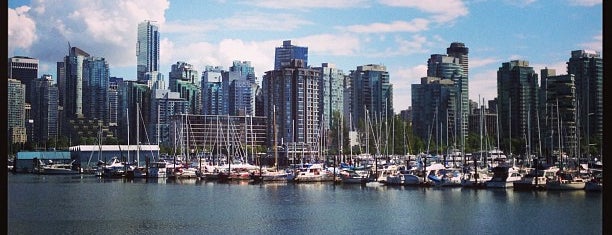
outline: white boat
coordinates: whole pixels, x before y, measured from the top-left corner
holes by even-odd
[[[404,179],[403,185],[410,186],[418,186],[424,184],[425,180],[425,176],[422,169],[418,168],[414,168],[410,170],[409,170],[404,174],[403,175],[403,181]]]
[[[120,178],[124,176],[125,175],[126,167],[117,157],[113,157],[110,161],[110,163],[106,163],[100,166],[99,168],[101,171],[101,176],[105,178]]]
[[[462,186],[462,175],[463,175],[460,169],[452,168],[446,168],[448,169],[441,170],[442,177],[439,181],[435,183],[435,186],[442,187],[458,187]]]
[[[285,182],[292,181],[294,177],[292,173],[285,171],[268,170],[264,170],[263,174],[262,175],[262,180],[265,182]]]
[[[586,182],[583,178],[576,176],[575,172],[567,171],[558,171],[556,177],[551,180],[546,181],[546,190],[581,190],[585,189]]]
[[[43,163],[39,158],[39,163],[37,167],[35,168],[35,172],[39,174],[54,175],[80,174],[80,171],[76,169],[74,165],[72,164],[76,161],[74,160],[69,163],[54,163],[52,160],[48,160],[48,163]]]
[[[326,171],[321,164],[312,164],[312,165],[305,169],[298,171],[294,179],[294,182],[298,183],[305,182],[320,182],[333,181],[333,175]]]
[[[493,175],[491,179],[485,182],[486,188],[511,188],[514,186],[514,182],[521,180],[521,176],[518,170],[513,167],[505,166],[497,166],[492,169]]]
[[[513,182],[513,186],[515,190],[526,190],[541,189],[545,189],[547,181],[553,179],[556,173],[559,169],[556,167],[552,167],[542,170],[528,169],[528,173],[523,176],[521,180]]]

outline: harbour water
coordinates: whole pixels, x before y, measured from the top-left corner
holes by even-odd
[[[51,176],[27,174],[8,174],[8,234],[602,234],[602,192],[568,191],[529,191],[453,188],[422,188],[379,186],[375,187],[356,185],[335,185],[331,183],[291,184],[261,184],[233,183],[227,184],[194,180],[145,180],[101,179],[90,176]]]

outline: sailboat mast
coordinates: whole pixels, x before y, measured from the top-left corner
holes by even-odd
[[[137,130],[136,128],[137,134],[137,146],[138,146],[139,146],[140,142],[139,135],[139,115],[140,113],[139,108],[139,104],[138,102],[136,103],[137,107]],[[139,154],[138,147],[137,147],[137,152],[136,151],[137,159],[137,165],[138,167],[140,162],[139,158]]]
[[[277,140],[277,136],[276,119],[276,107],[277,106],[273,105],[273,122],[274,140],[274,144],[273,149],[274,147],[274,153],[276,169],[278,172],[278,157]]]

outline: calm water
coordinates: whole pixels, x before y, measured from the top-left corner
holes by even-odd
[[[24,174],[8,175],[8,234],[375,234],[602,234],[602,193],[577,191],[555,192],[516,192],[512,190],[479,190],[456,188],[369,187],[356,185],[310,184],[267,184],[259,185],[237,184],[224,184],[191,180],[104,180],[89,176],[48,176]]]

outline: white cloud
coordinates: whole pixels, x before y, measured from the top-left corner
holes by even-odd
[[[16,48],[21,48],[25,49],[29,48],[32,44],[37,38],[36,33],[36,24],[34,20],[28,16],[28,12],[31,7],[24,6],[14,9],[8,8],[8,44],[9,52]]]
[[[600,33],[594,36],[592,41],[579,44],[579,46],[583,48],[584,49],[591,50],[595,50],[601,52],[602,52],[603,42],[603,37],[601,31]]]
[[[283,13],[278,14],[255,12],[238,12],[233,15],[226,18],[203,20],[183,20],[168,22],[165,23],[162,27],[164,33],[176,33],[193,34],[204,33],[221,29],[226,30],[234,30],[238,31],[251,30],[280,31],[288,31],[312,24],[310,21],[302,19],[296,15]],[[283,24],[279,24],[278,22],[283,22]]]
[[[558,61],[556,62],[543,64],[545,63],[534,63],[529,65],[532,67],[537,74],[539,74],[539,78],[541,78],[541,69],[545,69],[546,68],[550,69],[554,69],[556,75],[563,75],[567,74],[567,66],[566,61]]]
[[[353,35],[343,34],[336,35],[334,34],[322,34],[318,35],[313,35],[300,38],[292,39],[292,43],[299,45],[303,45],[308,46],[309,54],[331,55],[338,56],[344,56],[355,55],[358,51],[361,46],[359,38]]]
[[[9,37],[9,45],[19,45],[33,57],[37,58],[43,63],[51,63],[62,60],[68,51],[68,44],[78,47],[94,56],[105,57],[111,66],[123,67],[133,65],[136,61],[135,50],[137,30],[137,25],[144,20],[154,20],[161,24],[165,21],[164,12],[169,6],[168,0],[138,0],[132,1],[110,0],[94,0],[90,1],[72,0],[37,0],[30,2],[32,11],[28,11],[27,17],[18,18],[20,30],[25,21],[25,32],[19,32],[22,35],[29,32],[28,39],[32,42],[16,37]],[[28,24],[27,18],[31,20]],[[9,21],[13,21],[12,17]]]
[[[472,69],[481,67],[489,65],[493,63],[498,63],[499,61],[498,59],[488,57],[490,58],[470,58],[469,61],[469,68]]]
[[[520,7],[525,7],[530,5],[536,2],[538,0],[505,0],[504,2],[509,5]]]
[[[568,3],[571,5],[580,6],[584,6],[589,7],[597,5],[602,4],[602,0],[568,0]]]
[[[424,12],[435,14],[432,18],[436,21],[440,23],[450,22],[461,16],[465,16],[468,14],[468,10],[464,3],[460,0],[441,0],[435,1],[413,0],[380,0],[380,3],[386,5],[396,7],[410,7],[415,8]]]
[[[424,31],[428,29],[429,20],[424,19],[420,18],[416,18],[409,22],[403,21],[396,21],[389,23],[374,23],[367,25],[355,25],[347,26],[346,28],[349,32],[362,33],[378,33],[401,32],[415,32]]]
[[[412,67],[402,67],[397,69],[393,69],[389,71],[390,75],[390,83],[393,84],[393,105],[396,112],[407,109],[411,104],[411,88],[412,84],[420,84],[420,78],[427,75],[427,65],[417,65]]]
[[[297,9],[299,10],[313,8],[342,8],[363,7],[367,7],[368,0],[307,0],[295,0],[291,1],[283,0],[252,0],[243,2],[245,3],[259,7],[278,9]]]
[[[485,100],[491,100],[497,97],[497,69],[493,69],[489,70],[486,70],[474,73],[470,75],[469,82],[468,87],[469,85],[469,95],[471,100],[476,101],[480,98],[485,98]]]
[[[279,45],[279,41],[245,41],[238,39],[224,39],[218,43],[198,42],[182,45],[175,45],[168,42],[166,50],[171,50],[173,54],[166,56],[162,56],[162,70],[169,70],[171,65],[179,61],[183,61],[194,65],[198,72],[202,72],[205,65],[220,66],[227,70],[231,65],[233,60],[247,61],[251,61],[252,65],[255,69],[256,76],[260,78],[265,72],[273,69],[274,59],[274,48]]]

